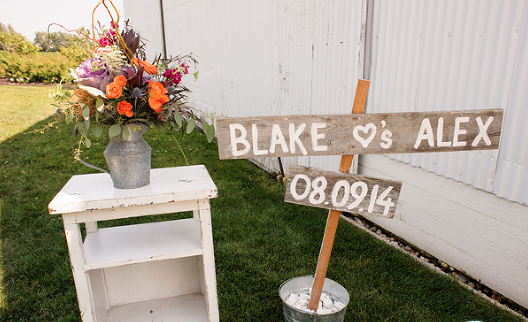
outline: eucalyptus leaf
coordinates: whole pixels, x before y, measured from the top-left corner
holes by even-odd
[[[182,117],[179,111],[177,110],[175,110],[174,113],[174,118],[179,127],[182,127],[183,122]]]
[[[130,135],[130,131],[129,131],[128,127],[125,127],[122,132],[122,137],[124,140],[128,139],[129,135]]]
[[[181,127],[177,125],[174,121],[170,121],[170,125],[175,129],[177,130]]]
[[[65,119],[66,123],[71,123],[73,119],[74,115],[72,113],[68,113],[67,115],[66,113]]]
[[[187,124],[186,131],[187,134],[189,134],[194,130],[196,122],[194,119],[190,119]]]
[[[85,119],[89,118],[90,114],[90,108],[87,106],[85,106],[83,110],[82,115]]]
[[[90,118],[88,118],[84,120],[84,125],[87,131],[90,127],[90,123],[91,125]]]
[[[66,96],[70,98],[71,98],[72,95],[70,91],[65,91],[64,94]]]
[[[215,128],[214,124],[210,124],[212,125],[207,125],[207,130],[205,130],[205,125],[204,127],[204,131],[206,135],[208,142],[210,142],[214,139],[215,133]],[[204,125],[208,123],[204,121],[203,123]]]
[[[92,134],[97,138],[98,138],[102,135],[103,129],[102,125],[96,124],[92,127]]]
[[[81,136],[85,136],[86,138],[87,134],[86,127],[80,123],[79,122],[77,129],[79,133]]]
[[[91,146],[91,141],[87,138],[86,137],[85,144],[87,148],[90,148]]]
[[[109,137],[113,137],[119,135],[121,132],[121,126],[119,124],[115,124],[111,126],[108,131]]]
[[[96,101],[96,102],[95,106],[98,112],[103,113],[104,109],[104,102],[102,98],[98,97]]]

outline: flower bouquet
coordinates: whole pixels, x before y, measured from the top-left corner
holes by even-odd
[[[182,84],[182,79],[189,74],[189,69],[197,63],[192,54],[166,58],[159,56],[150,64],[145,57],[144,42],[126,21],[123,30],[119,30],[119,13],[115,20],[104,0],[97,5],[104,4],[111,18],[110,28],[99,27],[98,34],[92,29],[93,55],[70,72],[76,85],[72,95],[69,91],[57,93],[51,96],[59,103],[60,115],[64,117],[67,123],[77,122],[72,134],[72,148],[76,159],[87,166],[110,174],[115,188],[136,188],[149,184],[151,149],[143,139],[143,132],[150,126],[167,127],[189,133],[194,130],[197,121],[201,121],[203,131],[209,142],[214,138],[215,128],[203,119],[211,116],[186,105],[186,94],[189,90]],[[104,153],[110,171],[93,166],[78,157],[82,146],[91,147],[90,136],[99,137],[104,133],[108,133],[110,142]],[[78,149],[74,147],[73,138],[76,133],[80,134]]]
[[[215,127],[204,120],[205,114],[186,105],[186,94],[189,90],[181,82],[189,73],[189,68],[198,64],[192,54],[166,58],[159,56],[151,63],[147,62],[143,42],[138,33],[131,28],[127,22],[120,32],[118,24],[113,18],[109,28],[101,28],[100,32],[91,39],[94,45],[93,56],[69,72],[75,83],[74,93],[66,92],[52,95],[60,104],[60,114],[64,116],[67,123],[76,122],[74,133],[80,133],[79,148],[84,145],[89,148],[91,144],[89,136],[99,137],[106,131],[110,138],[120,135],[125,139],[130,135],[128,124],[143,124],[147,126],[164,126],[190,133],[194,130],[196,121],[201,121],[203,130],[209,142],[214,138]],[[193,77],[199,76],[197,71]]]

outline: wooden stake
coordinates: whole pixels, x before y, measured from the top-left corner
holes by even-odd
[[[309,305],[309,309],[315,311],[317,310],[329,262],[337,228],[340,216],[340,211],[336,210],[330,210],[327,221],[325,231],[321,248],[314,280],[312,287],[311,295]],[[355,99],[352,111],[352,114],[363,114],[367,98],[370,81],[359,79],[357,87]],[[345,173],[349,173],[352,163],[354,155],[342,155],[339,171]]]

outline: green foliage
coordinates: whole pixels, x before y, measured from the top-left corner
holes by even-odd
[[[0,33],[5,32],[10,33],[14,33],[16,32],[12,26],[13,25],[8,24],[7,26],[2,23],[0,23]],[[0,41],[0,50],[4,50],[4,47]]]
[[[34,44],[40,47],[42,51],[55,52],[59,51],[60,47],[64,46],[66,40],[69,34],[65,32],[53,32],[49,33],[44,31],[35,32]]]
[[[37,52],[41,49],[32,43],[27,40],[22,34],[14,32],[7,32],[5,31],[0,33],[0,44],[2,44],[3,49],[7,51],[14,52],[21,54],[29,54]]]
[[[76,44],[72,44],[68,46],[60,48],[60,53],[73,62],[75,62],[75,66],[79,64],[83,61],[89,58],[89,54],[90,52],[88,47],[84,45]]]
[[[82,27],[74,34],[69,34],[61,46],[59,46],[60,52],[66,57],[72,61],[77,63],[77,65],[90,57],[93,51],[92,43],[89,39],[90,31],[83,27]]]
[[[48,83],[71,82],[72,78],[69,75],[69,69],[77,67],[80,63],[89,57],[92,50],[89,38],[90,32],[84,28],[80,28],[75,34],[71,34],[63,32],[36,32],[35,40],[36,46],[30,42],[23,36],[15,31],[11,25],[6,26],[0,22],[0,48],[5,51],[0,51],[0,77],[8,79],[13,82],[44,82]],[[50,52],[38,53],[42,49]]]
[[[35,53],[27,55],[7,52],[0,56],[0,77],[8,79],[13,82],[43,82],[50,83],[67,82],[71,82],[71,78],[69,75],[69,68],[74,68],[77,64],[77,62],[69,59],[60,53]]]

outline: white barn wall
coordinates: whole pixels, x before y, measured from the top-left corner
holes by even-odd
[[[392,220],[368,216],[369,220],[454,267],[464,272],[524,307],[528,307],[528,207],[493,195],[487,192],[402,162],[392,160],[383,155],[370,155],[360,157],[359,172],[363,175],[402,181],[403,185],[396,210],[395,216]]]
[[[190,103],[201,110],[229,116],[350,113],[358,77],[363,75],[363,59],[370,64],[365,71],[371,83],[366,113],[504,108],[505,112],[501,149],[497,151],[361,156],[359,170],[363,175],[401,180],[403,185],[395,219],[367,218],[473,277],[523,306],[528,307],[528,192],[528,132],[524,123],[528,118],[526,80],[528,73],[528,26],[526,0],[439,1],[391,0],[369,0],[371,45],[363,58],[365,0],[344,1],[286,0],[263,1],[249,0],[228,0],[220,2],[209,0],[163,0],[167,52],[172,55],[193,52],[199,57],[200,78],[196,83],[187,83],[193,91]],[[149,50],[162,51],[160,18],[146,17],[139,1],[125,1],[125,11],[133,26],[149,39]],[[291,163],[332,170],[338,169],[339,157],[283,158],[285,170]],[[278,172],[277,159],[259,159],[266,169]]]
[[[319,1],[315,0],[276,0],[272,1],[240,0],[215,1],[209,0],[185,1],[181,0],[163,0],[167,53],[173,55],[193,52],[199,58],[199,77],[197,82],[186,83],[192,92],[189,96],[191,105],[206,112],[232,117],[253,116],[319,114],[351,114],[358,77],[362,77],[363,67],[358,64],[364,43],[361,33],[366,11],[366,0]],[[332,170],[337,170],[339,166],[339,156],[317,157],[281,158],[286,172],[290,164],[298,164]],[[139,2],[128,0],[125,4],[126,15],[135,27],[143,17]],[[138,29],[145,35],[156,40],[150,42],[158,53],[162,50],[157,38],[150,36],[160,31],[148,19]],[[279,172],[277,159],[257,159],[260,163],[273,172]]]
[[[523,306],[528,307],[528,182],[528,130],[525,124],[528,119],[526,86],[528,43],[528,14],[525,0],[444,1],[375,0],[370,2],[372,43],[370,50],[371,67],[369,71],[371,84],[366,113],[457,110],[500,108],[506,110],[500,149],[496,151],[482,151],[424,154],[365,155],[360,158],[359,172],[364,175],[398,180],[404,182],[394,220],[367,218],[375,223],[475,278]]]
[[[158,54],[163,53],[163,40],[162,25],[160,17],[160,3],[157,1],[152,1],[148,6],[148,10],[145,10],[145,4],[141,1],[123,1],[123,5],[126,19],[128,19],[131,26],[134,30],[139,31],[142,38],[148,41],[146,45],[148,50],[147,57],[151,62]]]

